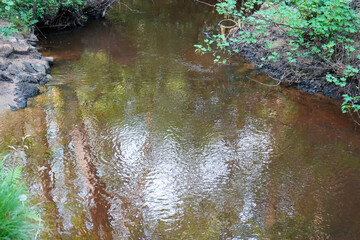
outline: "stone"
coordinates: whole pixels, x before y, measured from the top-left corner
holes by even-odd
[[[22,109],[27,107],[27,99],[24,98],[22,99],[18,101],[17,100],[17,105],[18,109]]]
[[[14,52],[14,48],[9,44],[4,44],[0,45],[0,57],[8,57],[10,54]]]
[[[33,74],[29,73],[30,74],[22,73],[18,75],[17,76],[17,80],[18,78],[19,82],[28,83],[39,83],[39,79],[40,80],[38,75],[37,74]]]
[[[0,71],[0,81],[9,81],[7,82],[12,81],[12,78],[5,72]]]
[[[44,65],[46,69],[46,73],[49,74],[50,74],[51,70],[50,72],[50,66],[48,62],[47,61],[45,65],[44,63]]]
[[[2,71],[7,69],[10,64],[10,62],[5,59],[1,58],[0,59],[0,70],[2,70]]]
[[[36,84],[20,82],[17,85],[16,91],[16,95],[19,96],[16,100],[16,101],[20,101],[23,98],[27,99],[28,98],[33,97],[39,94],[40,92],[40,91]]]
[[[47,81],[50,81],[55,79],[49,74],[47,74],[46,77]]]
[[[29,48],[30,52],[36,52],[36,47],[29,45]]]
[[[14,51],[19,54],[25,54],[29,52],[30,48],[28,45],[16,44],[14,46]]]
[[[31,42],[38,42],[39,40],[35,34],[33,33],[31,33],[27,40]]]
[[[8,41],[13,44],[16,44],[18,42],[16,38],[14,37],[9,37]]]
[[[18,68],[15,64],[11,64],[7,69],[7,72],[13,75],[17,75],[20,74],[20,73],[22,70]]]
[[[31,66],[36,72],[41,74],[46,75],[46,69],[45,65],[38,63],[32,63]]]
[[[9,105],[12,110],[16,110],[27,107],[28,98],[34,97],[40,93],[39,84],[44,84],[53,78],[49,75],[50,71],[50,64],[53,64],[54,58],[49,57],[45,58],[40,54],[35,46],[30,45],[31,43],[35,44],[38,39],[35,35],[31,35],[26,40],[21,33],[18,34],[14,34],[5,39],[0,37],[0,80],[2,85],[1,90],[6,89],[3,86],[11,86],[8,95],[11,96],[11,101],[7,102],[1,102],[5,107]],[[17,98],[13,99],[15,95]]]
[[[16,106],[10,105],[9,106],[12,111],[17,111],[18,109]]]
[[[40,59],[38,60],[42,59],[42,57],[40,53],[36,52],[32,53],[32,58],[36,59]]]
[[[43,75],[39,77],[39,84],[42,85],[43,85],[49,82],[50,78],[49,80],[48,76],[52,77],[49,75],[43,76]]]
[[[25,62],[27,61],[23,62],[23,70],[30,73],[36,73],[36,70],[33,68],[31,63],[29,62]]]
[[[51,65],[53,65],[55,61],[54,57],[45,57],[45,60]]]

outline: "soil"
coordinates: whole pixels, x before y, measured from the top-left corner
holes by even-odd
[[[356,76],[348,83],[346,87],[341,87],[327,81],[326,76],[329,72],[334,73],[340,72],[346,69],[346,65],[341,64],[341,62],[329,63],[324,59],[318,56],[306,57],[299,57],[295,63],[289,63],[287,52],[294,52],[289,44],[290,40],[281,26],[272,26],[269,32],[265,35],[258,36],[258,42],[255,44],[249,44],[244,41],[240,41],[235,47],[247,58],[251,60],[258,68],[263,70],[270,76],[281,81],[281,86],[294,86],[300,89],[304,89],[310,93],[318,93],[329,96],[335,99],[342,99],[343,94],[348,94],[352,96],[360,96],[360,76]],[[265,59],[271,54],[270,50],[280,53],[276,61],[260,60]],[[253,33],[258,30],[254,27],[246,25],[240,30]],[[275,45],[269,50],[266,46],[265,40]],[[308,52],[308,50],[300,47],[295,52],[302,53]],[[237,32],[232,36],[237,38]],[[360,43],[360,38],[354,40]],[[360,49],[357,49],[358,53],[355,54],[360,54]]]

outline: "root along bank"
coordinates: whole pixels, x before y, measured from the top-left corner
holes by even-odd
[[[233,54],[242,53],[256,63],[259,68],[263,69],[271,76],[281,81],[282,85],[294,85],[313,93],[321,93],[337,99],[343,99],[342,109],[344,113],[351,113],[357,123],[359,118],[360,102],[360,19],[359,14],[360,0],[354,0],[289,0],[285,1],[271,0],[267,1],[257,0],[240,1],[230,0],[223,0],[213,5],[219,13],[224,15],[226,19],[219,23],[219,33],[207,33],[207,38],[203,44],[196,45],[198,52],[211,52],[216,55],[214,62],[226,63],[226,59]]]

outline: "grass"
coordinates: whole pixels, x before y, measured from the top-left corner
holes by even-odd
[[[25,185],[20,179],[21,175],[21,167],[14,167],[8,170],[5,169],[4,164],[8,156],[7,154],[0,162],[0,239],[7,240],[14,239],[18,240],[27,239],[34,239],[37,232],[39,219],[27,196],[27,193]]]

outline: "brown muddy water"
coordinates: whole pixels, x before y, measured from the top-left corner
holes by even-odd
[[[213,64],[211,57],[195,55],[193,45],[200,41],[205,19],[212,19],[210,8],[187,1],[133,1],[132,7],[142,12],[128,11],[125,7],[115,8],[109,13],[107,21],[93,21],[85,28],[65,32],[49,33],[42,43],[44,55],[56,56],[57,61],[52,70],[55,80],[42,89],[43,94],[35,98],[27,109],[15,112],[7,111],[0,114],[0,129],[1,151],[6,152],[9,145],[18,145],[22,136],[31,135],[26,141],[30,148],[22,151],[26,159],[17,163],[24,165],[25,179],[42,212],[43,224],[41,239],[327,239],[360,239],[360,134],[354,123],[340,111],[339,104],[325,97],[305,94],[296,90],[280,88],[268,88],[248,80],[247,76],[261,80],[269,81],[251,65],[240,59],[234,65],[221,67]]]

